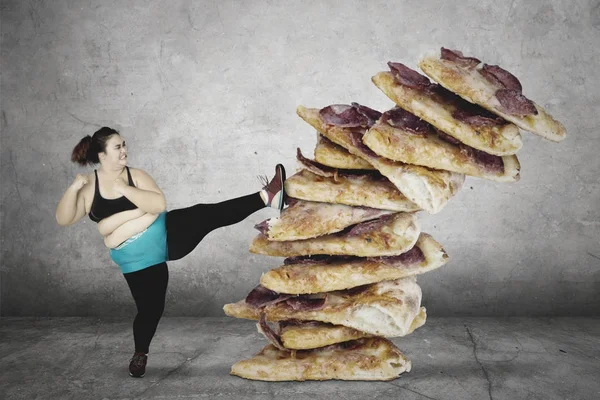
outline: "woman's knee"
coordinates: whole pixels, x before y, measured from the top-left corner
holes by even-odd
[[[138,317],[146,323],[152,323],[152,324],[156,323],[161,319],[163,314],[163,310],[157,309],[158,310],[154,310],[142,312],[138,313]]]
[[[154,301],[145,303],[146,304],[141,304],[138,308],[138,314],[139,314],[145,317],[152,318],[160,318],[164,312],[165,306],[165,297],[160,299],[155,299]]]

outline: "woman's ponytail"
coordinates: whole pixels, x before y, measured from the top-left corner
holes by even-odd
[[[75,147],[72,152],[71,161],[80,164],[81,166],[85,166],[91,163],[88,157],[89,152],[92,142],[92,138],[89,134],[82,139],[80,141]]]
[[[88,135],[83,138],[75,147],[72,152],[71,161],[79,164],[82,166],[89,164],[97,164],[100,162],[98,153],[106,151],[106,143],[112,135],[119,134],[119,132],[109,127],[103,127],[94,133],[93,137]]]

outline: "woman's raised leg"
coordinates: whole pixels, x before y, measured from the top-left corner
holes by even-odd
[[[279,210],[283,209],[285,170],[282,164],[277,164],[275,176],[271,180],[261,191],[248,195],[218,203],[204,204],[198,204],[186,208],[169,211],[166,217],[166,222],[168,253],[169,260],[177,260],[190,253],[208,233],[218,228],[234,224],[240,222],[250,215],[266,206],[270,206]]]

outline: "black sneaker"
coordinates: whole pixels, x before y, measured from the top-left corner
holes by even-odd
[[[141,352],[135,352],[133,356],[130,361],[129,368],[129,373],[131,377],[141,378],[145,375],[145,371],[147,362],[147,358],[148,358],[146,354]]]

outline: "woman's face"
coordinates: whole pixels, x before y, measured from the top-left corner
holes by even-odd
[[[100,157],[101,161],[109,167],[114,166],[114,167],[127,165],[127,148],[124,140],[123,140],[119,134],[115,134],[110,137],[106,143],[106,147],[105,152],[100,153]]]

